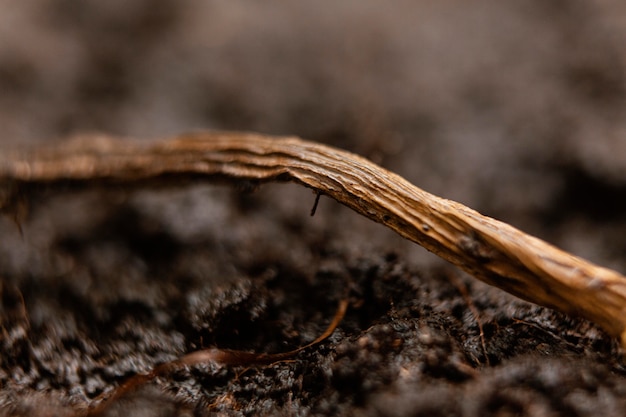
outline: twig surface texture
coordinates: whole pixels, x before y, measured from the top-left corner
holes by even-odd
[[[146,143],[105,137],[78,138],[52,147],[1,153],[0,158],[0,184],[5,191],[65,182],[90,184],[103,182],[128,183],[174,178],[215,177],[256,182],[279,181],[294,181],[333,198],[361,214],[392,229],[404,237],[419,244],[485,282],[531,302],[592,320],[614,336],[621,338],[622,347],[626,347],[626,277],[612,270],[600,267],[566,252],[500,221],[484,216],[461,204],[429,194],[400,177],[355,154],[292,137],[274,137],[244,133],[201,132],[181,136],[159,142]]]

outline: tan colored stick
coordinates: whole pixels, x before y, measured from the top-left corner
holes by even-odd
[[[157,143],[144,144],[105,137],[77,139],[52,148],[40,148],[22,152],[5,152],[0,158],[0,182],[6,188],[68,181],[88,184],[101,181],[128,182],[202,176],[251,181],[295,181],[333,198],[372,220],[383,224],[410,240],[419,244],[485,282],[531,302],[592,320],[614,336],[621,338],[622,347],[626,349],[626,277],[614,271],[594,265],[501,222],[483,215],[458,203],[429,194],[396,175],[352,153],[295,138],[282,138],[240,133],[205,133],[184,135]]]

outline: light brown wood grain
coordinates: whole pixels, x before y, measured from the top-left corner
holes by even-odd
[[[141,143],[107,137],[76,139],[51,147],[1,153],[0,159],[0,182],[5,190],[18,190],[33,184],[80,183],[138,183],[176,178],[222,178],[255,182],[280,181],[294,181],[335,199],[359,213],[390,228],[403,236],[456,265],[481,280],[526,300],[570,314],[584,317],[598,324],[613,336],[621,338],[622,347],[626,349],[626,277],[615,271],[598,266],[557,248],[500,221],[485,216],[461,204],[429,194],[400,177],[355,154],[292,137],[275,137],[243,133],[201,132],[149,143]]]

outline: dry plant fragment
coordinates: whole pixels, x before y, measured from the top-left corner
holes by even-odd
[[[287,352],[269,354],[214,348],[199,350],[188,354],[176,360],[158,365],[146,374],[139,374],[130,378],[110,393],[103,394],[96,400],[100,402],[86,413],[86,417],[96,417],[101,415],[117,400],[131,391],[158,377],[184,367],[188,367],[204,363],[213,363],[219,365],[246,366],[270,364],[290,359],[299,353],[324,341],[332,334],[342,320],[348,307],[348,299],[341,299],[333,319],[324,332],[313,341],[303,346]]]
[[[28,189],[29,185],[52,185],[66,182],[87,184],[106,182],[138,183],[181,178],[216,177],[250,182],[294,181],[333,198],[363,215],[392,229],[404,237],[419,244],[485,282],[531,302],[592,320],[612,335],[621,338],[622,347],[626,349],[626,277],[614,271],[595,265],[524,233],[507,224],[485,216],[458,203],[429,194],[396,175],[357,155],[330,147],[290,137],[275,137],[243,133],[213,133],[206,132],[185,135],[150,144],[143,144],[106,137],[76,139],[52,148],[39,148],[18,152],[4,152],[0,158],[0,182],[5,188]]]

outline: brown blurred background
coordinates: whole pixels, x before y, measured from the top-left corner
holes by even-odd
[[[626,5],[622,0],[583,1],[397,1],[349,0],[344,2],[144,0],[132,1],[0,0],[0,146],[40,143],[83,132],[103,132],[135,138],[159,138],[197,129],[244,130],[283,135],[295,135],[347,149],[369,158],[435,194],[461,202],[605,266],[626,271]],[[318,246],[351,259],[374,258],[392,252],[406,265],[424,274],[442,265],[433,256],[323,198],[315,219],[306,217],[315,197],[309,191],[283,185],[266,187],[248,197],[235,190],[202,186],[165,193],[144,192],[106,200],[97,194],[53,198],[34,208],[21,236],[9,219],[0,222],[0,273],[37,305],[40,275],[58,278],[66,270],[71,293],[87,304],[102,302],[104,312],[120,294],[92,283],[110,280],[112,264],[124,269],[139,256],[141,263],[132,267],[142,285],[118,290],[158,311],[160,294],[150,282],[150,259],[161,258],[161,252],[209,241],[218,248],[214,259],[193,266],[198,286],[206,268],[223,271],[221,282],[238,275],[240,266],[279,261],[305,270],[320,264]],[[77,291],[74,265],[85,263],[91,272]],[[93,245],[94,240],[128,244],[127,253],[114,246]],[[103,239],[108,231],[127,228],[128,236]],[[34,389],[43,377],[39,374],[26,384]],[[169,243],[153,248],[154,239]],[[185,351],[180,343],[171,355]],[[104,294],[94,302],[94,291]],[[12,380],[7,370],[2,381]]]

